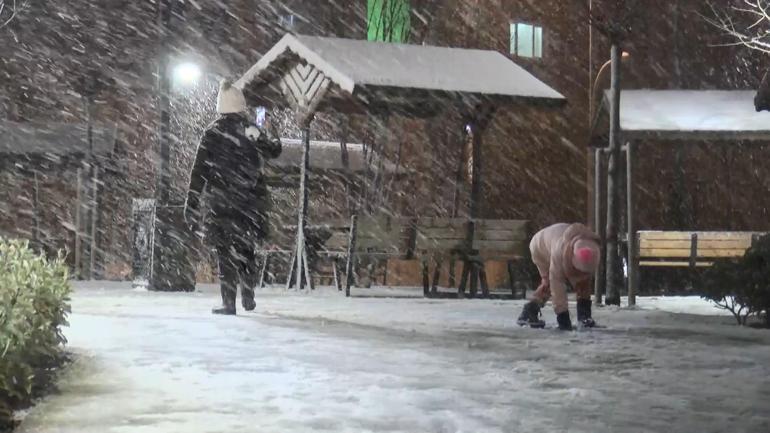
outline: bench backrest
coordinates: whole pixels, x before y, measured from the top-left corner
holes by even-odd
[[[358,218],[356,236],[356,252],[362,252],[394,256],[406,256],[412,249],[412,243],[413,221],[407,218],[386,216],[366,216]],[[330,251],[348,251],[350,221],[330,225],[332,236],[325,244],[325,248]]]
[[[682,259],[697,259],[695,260],[737,257],[742,257],[751,245],[754,237],[761,234],[756,232],[698,232],[676,231],[639,231],[639,258]]]
[[[487,258],[506,258],[521,257],[525,255],[529,236],[529,222],[524,220],[503,220],[481,219],[476,221],[473,248],[479,251],[480,255]],[[422,218],[417,220],[415,249],[419,252],[438,253],[462,250],[466,245],[466,241],[468,220],[460,218]]]
[[[517,258],[526,257],[528,253],[529,242],[531,235],[530,222],[526,220],[502,220],[484,219],[477,221],[474,243],[474,249],[479,250],[481,256],[489,259],[500,258]]]

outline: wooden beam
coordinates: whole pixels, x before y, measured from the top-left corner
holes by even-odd
[[[689,261],[640,261],[639,264],[640,266],[649,267],[690,267],[691,265]],[[709,267],[713,265],[713,262],[696,262],[695,267]]]
[[[696,249],[695,256],[699,258],[703,257],[716,258],[742,257],[745,253],[746,249],[699,249],[696,244],[692,247],[683,249],[666,249],[644,248],[640,249],[640,257],[645,258],[688,258],[692,256],[694,248]]]
[[[698,245],[699,250],[708,249],[739,249],[746,250],[752,245],[750,238],[742,239],[737,238],[722,240],[701,240],[700,235]],[[691,240],[656,240],[644,239],[639,242],[639,248],[652,249],[689,249],[692,243]]]

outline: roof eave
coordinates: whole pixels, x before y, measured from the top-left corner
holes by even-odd
[[[319,69],[333,82],[341,89],[351,94],[355,91],[356,85],[354,80],[337,69],[318,54],[310,49],[305,45],[295,36],[291,34],[287,34],[239,79],[235,83],[236,87],[243,89],[250,83],[256,79],[274,63],[289,52],[299,57],[303,60]]]

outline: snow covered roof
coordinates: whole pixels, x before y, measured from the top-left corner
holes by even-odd
[[[78,153],[89,154],[88,129],[86,123],[36,123],[0,121],[0,153],[15,154],[41,154],[62,155]],[[92,130],[93,153],[98,156],[109,156],[113,151],[116,138],[116,127],[103,124],[94,124]]]
[[[287,34],[252,67],[245,75],[236,82],[236,86],[243,88],[256,82],[260,83],[275,65],[282,65],[287,56],[296,56],[319,69],[341,89],[350,96],[365,88],[386,88],[471,94],[475,95],[542,100],[559,102],[564,100],[563,96],[497,51],[451,48],[419,45],[401,44],[334,38],[316,37]]]
[[[321,141],[312,140],[309,157],[310,169],[335,170],[341,171],[345,169],[342,159],[341,147],[339,142]],[[298,139],[281,138],[283,149],[281,154],[278,158],[267,161],[267,165],[284,169],[295,169],[300,166],[302,155],[302,142]],[[364,172],[367,166],[362,144],[347,143],[349,169],[353,172]],[[395,171],[395,166],[391,162],[383,161],[384,170],[391,172]]]
[[[753,100],[756,92],[740,90],[727,91],[715,90],[623,90],[621,94],[620,125],[626,138],[636,138],[651,136],[665,139],[770,140],[770,113],[764,112],[760,113],[756,112]],[[604,100],[604,111],[608,112],[611,95],[607,90]]]

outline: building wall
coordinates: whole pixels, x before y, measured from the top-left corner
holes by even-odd
[[[97,95],[93,110],[94,121],[117,123],[120,132],[115,154],[103,179],[102,244],[105,268],[116,269],[110,276],[124,276],[129,257],[130,199],[154,197],[159,162],[157,72],[163,56],[199,61],[209,73],[237,78],[288,30],[309,34],[355,38],[365,37],[366,2],[232,1],[199,0],[176,12],[166,50],[162,46],[153,2],[85,1],[51,2],[33,0],[31,9],[7,27],[13,43],[0,45],[0,116],[15,121],[83,122],[87,119],[79,82],[85,71],[98,70],[105,79],[105,89]],[[459,47],[493,49],[509,55],[509,24],[518,21],[541,25],[544,30],[544,57],[538,60],[511,58],[567,97],[569,103],[560,108],[517,106],[500,109],[484,138],[483,217],[532,219],[534,228],[558,221],[588,220],[591,166],[587,163],[589,84],[610,51],[606,39],[589,30],[587,12],[580,3],[557,0],[427,0],[412,2],[419,17],[412,20],[412,42]],[[692,198],[692,228],[766,229],[767,222],[766,143],[716,147],[703,143],[685,147],[682,166],[677,166],[675,151],[669,143],[647,143],[640,165],[640,225],[644,228],[671,228],[676,204],[672,189]],[[719,35],[698,15],[710,13],[699,0],[652,0],[646,3],[629,42],[623,47],[633,55],[624,68],[627,88],[754,88],[767,61],[764,57],[735,48],[714,47]],[[467,207],[468,182],[460,187],[459,207],[455,208],[455,175],[467,152],[461,137],[462,122],[453,113],[426,121],[393,116],[385,123],[391,135],[376,134],[369,119],[351,118],[349,141],[366,141],[412,174],[397,181],[384,180],[387,211],[412,216],[463,215]],[[211,76],[197,94],[173,94],[172,202],[183,201],[186,178],[201,130],[211,121],[216,77]],[[3,167],[0,209],[0,231],[22,236],[28,233],[29,179],[22,171]],[[58,217],[46,219],[45,231],[58,238],[72,238],[71,232],[73,179],[52,169],[46,178],[47,209]],[[341,120],[334,116],[319,116],[317,138],[337,138]],[[297,134],[284,114],[286,136]],[[737,190],[750,192],[746,199],[733,193]],[[720,173],[714,182],[710,173]]]

